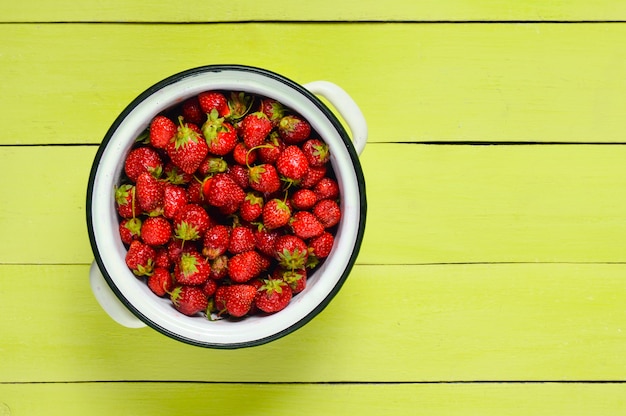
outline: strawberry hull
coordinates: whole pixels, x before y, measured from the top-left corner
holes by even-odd
[[[174,339],[193,345],[210,348],[239,348],[260,345],[282,337],[303,326],[323,310],[336,295],[349,275],[358,255],[364,233],[367,207],[364,178],[358,156],[366,144],[367,128],[362,114],[352,99],[336,85],[323,81],[301,85],[271,71],[253,67],[233,65],[213,65],[188,70],[164,79],[142,93],[123,110],[107,132],[96,154],[88,180],[86,218],[94,262],[90,270],[90,280],[94,294],[103,308],[115,321],[129,328],[148,326]],[[124,160],[135,144],[135,139],[145,131],[156,114],[166,114],[173,108],[205,91],[240,91],[253,96],[269,98],[296,112],[311,124],[311,129],[328,145],[330,153],[329,167],[339,188],[341,218],[332,230],[335,242],[329,254],[309,275],[304,290],[294,296],[285,308],[275,313],[250,315],[242,319],[226,319],[210,320],[200,313],[189,316],[179,313],[167,297],[156,297],[143,278],[138,278],[131,272],[124,261],[128,249],[119,236],[120,219],[111,190],[119,186],[124,176]],[[316,95],[324,97],[345,120],[351,132],[350,136],[332,111]]]

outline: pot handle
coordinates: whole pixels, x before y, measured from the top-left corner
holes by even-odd
[[[364,116],[357,104],[348,93],[336,84],[326,81],[314,81],[304,85],[304,87],[314,94],[319,95],[325,98],[331,103],[344,119],[350,128],[354,145],[356,152],[360,155],[363,151],[367,141],[368,129]]]
[[[147,326],[128,310],[117,297],[105,280],[95,261],[93,261],[89,271],[89,275],[91,288],[99,304],[110,317],[120,325],[130,328],[139,328]]]

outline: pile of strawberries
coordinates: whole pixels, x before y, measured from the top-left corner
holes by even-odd
[[[292,298],[306,287],[307,277],[331,252],[337,225],[341,217],[339,188],[329,163],[329,149],[303,117],[277,101],[266,97],[228,91],[205,91],[154,117],[146,131],[139,137],[124,161],[124,177],[115,191],[116,206],[120,217],[119,233],[127,248],[126,264],[157,296],[169,298],[176,309],[186,315],[206,315],[209,319],[238,318],[254,314],[270,314],[285,308]]]

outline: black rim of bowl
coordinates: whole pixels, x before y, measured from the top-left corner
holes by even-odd
[[[124,306],[148,326],[169,337],[188,344],[207,348],[230,349],[249,347],[261,345],[280,338],[302,327],[320,313],[326,307],[339,291],[350,273],[358,255],[364,234],[367,208],[365,181],[359,158],[347,132],[332,111],[317,97],[299,84],[281,75],[266,69],[251,66],[231,64],[222,65],[207,65],[186,70],[170,76],[158,82],[136,97],[120,114],[113,123],[105,135],[94,158],[88,182],[86,204],[86,216],[89,239],[96,262],[107,283]],[[117,287],[108,273],[104,262],[96,243],[93,229],[92,208],[91,196],[100,160],[111,138],[122,122],[133,109],[148,97],[159,90],[184,78],[206,72],[221,72],[223,71],[236,71],[256,73],[281,82],[287,85],[307,98],[320,109],[337,131],[348,151],[353,167],[356,176],[360,200],[360,212],[359,225],[355,243],[348,262],[338,281],[333,288],[318,305],[296,323],[278,332],[266,337],[244,342],[234,343],[216,343],[204,342],[182,336],[157,324],[143,314],[126,299]]]

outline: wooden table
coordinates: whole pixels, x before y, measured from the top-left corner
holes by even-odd
[[[293,415],[347,414],[510,415],[613,415],[626,413],[626,4],[620,1],[389,1],[243,2],[169,1],[4,1],[0,8],[0,113],[4,116],[0,137],[0,230],[0,415],[195,415],[216,414]],[[324,312],[292,335],[259,347],[236,350],[210,350],[182,344],[149,329],[127,329],[115,323],[102,310],[90,291],[87,275],[92,258],[85,223],[85,196],[88,173],[97,148],[113,119],[141,91],[166,76],[189,68],[213,63],[240,63],[268,68],[301,83],[322,79],[342,85],[360,105],[369,123],[370,140],[362,156],[369,206],[366,234],[357,263],[343,289]]]

